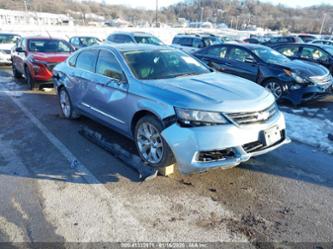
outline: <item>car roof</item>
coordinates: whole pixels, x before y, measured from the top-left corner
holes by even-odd
[[[174,48],[167,46],[162,46],[146,44],[142,44],[126,43],[110,44],[112,43],[105,43],[105,44],[94,46],[94,48],[98,47],[105,48],[112,48],[121,52],[134,51],[141,50],[145,51],[162,50],[175,50]]]
[[[95,36],[73,36],[69,39],[76,38],[98,38]]]
[[[9,35],[22,36],[16,33],[6,33],[0,32],[0,35]]]
[[[61,38],[52,37],[36,36],[27,36],[22,38],[29,40],[34,40],[34,39],[38,40],[36,39],[49,40],[65,40]]]
[[[119,32],[114,32],[110,35],[118,34],[116,35],[123,34],[121,35],[140,36],[153,36],[152,34],[144,32],[136,31],[132,32],[118,31]]]
[[[228,46],[229,47],[233,46],[236,47],[240,47],[248,49],[262,48],[266,48],[268,47],[259,44],[243,43],[222,43],[224,44],[219,44],[211,46],[212,47]]]
[[[198,38],[202,38],[213,37],[217,37],[215,36],[214,36],[206,34],[178,34],[174,37],[183,37]]]

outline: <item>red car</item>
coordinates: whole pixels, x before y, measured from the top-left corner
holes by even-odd
[[[74,48],[65,40],[49,38],[31,37],[29,38],[22,38],[18,40],[11,56],[12,58],[12,68],[14,77],[19,78],[24,75],[27,83],[32,90],[39,89],[40,84],[51,82],[53,68],[59,63],[65,61],[70,54],[74,51]]]

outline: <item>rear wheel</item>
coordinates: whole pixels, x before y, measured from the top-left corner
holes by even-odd
[[[174,163],[174,159],[173,154],[170,148],[166,142],[163,138],[160,132],[163,130],[163,126],[159,120],[155,117],[151,115],[147,115],[139,120],[135,127],[135,141],[138,152],[141,158],[152,167],[159,168],[166,167]]]
[[[59,103],[63,114],[65,118],[70,119],[75,119],[79,118],[79,116],[75,111],[73,108],[73,106],[70,97],[68,93],[64,87],[61,87],[58,92],[59,99]]]
[[[30,89],[31,90],[38,90],[38,89],[35,83],[33,78],[32,77],[30,72],[27,66],[26,66],[24,70],[25,72],[24,71],[25,75],[25,78],[26,82]]]
[[[267,81],[262,85],[273,94],[276,100],[280,100],[283,94],[283,88],[281,84],[278,80],[272,79]]]

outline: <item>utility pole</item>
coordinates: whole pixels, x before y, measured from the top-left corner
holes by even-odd
[[[25,20],[27,24],[29,22],[28,11],[28,5],[27,0],[23,0],[25,12],[25,18],[27,20]]]
[[[201,6],[201,10],[200,23],[200,29],[202,27],[203,17],[204,8],[202,7]]]
[[[326,15],[328,14],[324,13],[322,22],[320,31],[320,35],[321,35],[325,24],[326,19]]]
[[[25,11],[27,14],[28,10],[28,7],[27,0],[23,0],[24,4]]]
[[[156,18],[155,16],[156,20],[156,27],[158,27],[158,0],[156,0]]]

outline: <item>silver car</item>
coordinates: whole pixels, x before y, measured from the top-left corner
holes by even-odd
[[[250,159],[251,157],[263,154],[273,150],[288,142],[284,117],[277,107],[273,95],[257,84],[231,75],[215,72],[190,55],[172,48],[158,46],[121,44],[123,45],[102,45],[83,49],[75,53],[65,62],[56,66],[54,70],[54,77],[62,111],[65,117],[71,119],[84,115],[116,130],[135,141],[140,157],[152,167],[164,167],[176,162],[181,173],[186,174],[205,171],[211,168],[220,167],[227,168],[235,166]]]

